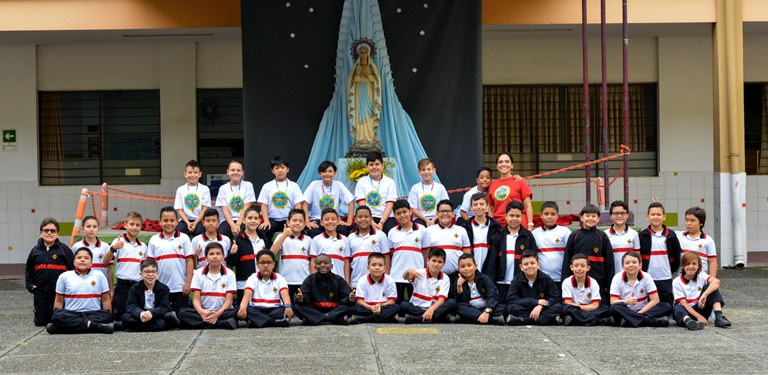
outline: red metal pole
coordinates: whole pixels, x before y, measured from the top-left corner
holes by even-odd
[[[601,0],[601,25],[600,29],[601,39],[601,74],[602,86],[601,91],[602,113],[602,140],[603,158],[608,157],[609,140],[608,131],[608,90],[606,36],[606,0]],[[610,179],[609,162],[603,163],[603,173],[604,193],[604,205],[605,209],[609,209],[610,199],[610,189],[607,185]]]
[[[622,5],[622,28],[623,52],[623,85],[622,89],[623,109],[623,144],[629,146],[629,120],[628,79],[628,43],[629,45],[628,35],[627,0],[623,0]],[[623,161],[624,169],[623,173],[624,191],[624,201],[629,205],[629,155],[625,153],[623,157]]]
[[[584,135],[585,142],[584,146],[585,154],[585,162],[591,161],[590,138],[590,130],[589,87],[588,68],[589,64],[588,51],[588,31],[587,8],[587,0],[582,0],[582,42],[583,64],[583,98],[584,102],[583,107]],[[591,166],[585,167],[586,190],[586,204],[591,204]]]

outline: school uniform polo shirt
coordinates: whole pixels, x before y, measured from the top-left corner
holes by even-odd
[[[671,267],[668,253],[666,243],[667,238],[664,231],[655,232],[649,228],[648,229],[651,239],[651,252],[647,270],[654,280],[668,280],[672,278]]]
[[[370,176],[364,176],[358,181],[355,190],[354,198],[358,202],[367,206],[371,209],[373,218],[381,218],[387,203],[394,203],[397,199],[397,189],[394,180],[386,176],[382,176],[379,181],[373,181]]]
[[[476,216],[474,212],[471,208],[471,197],[476,193],[480,192],[478,186],[475,186],[465,193],[461,205],[461,211],[463,211],[470,217]]]
[[[357,280],[356,287],[356,300],[365,302],[366,304],[373,305],[381,304],[386,302],[389,300],[395,301],[397,298],[397,290],[394,280],[388,275],[384,274],[379,281],[374,281],[369,273]]]
[[[470,248],[470,242],[466,231],[464,227],[457,225],[453,225],[446,227],[439,224],[428,227],[426,230],[430,247],[435,247],[442,248],[446,253],[446,260],[442,271],[449,274],[458,270],[458,259],[464,253],[463,250]]]
[[[610,289],[610,296],[622,299],[630,298],[633,293],[637,299],[637,303],[633,306],[626,306],[631,310],[636,312],[643,308],[648,302],[649,296],[658,292],[652,277],[649,273],[639,271],[637,278],[634,284],[630,284],[625,272],[618,272],[613,278]]]
[[[245,290],[251,290],[253,293],[249,305],[254,307],[271,308],[282,306],[282,301],[280,295],[280,291],[289,289],[284,277],[279,274],[273,272],[269,279],[265,282],[260,272],[256,272],[249,277],[245,285]]]
[[[320,220],[322,211],[329,208],[335,210],[341,217],[340,207],[344,207],[354,200],[352,193],[339,181],[333,180],[330,186],[325,186],[322,180],[313,180],[304,192],[303,195],[305,199],[309,204],[310,211],[309,214],[310,220]],[[347,213],[351,215],[354,213]]]
[[[422,249],[429,247],[429,243],[425,228],[414,222],[412,228],[406,232],[399,224],[388,232],[388,239],[391,255],[391,261],[390,274],[395,282],[408,282],[402,276],[405,271],[410,268],[418,269],[424,267],[424,259]]]
[[[92,269],[96,270],[104,274],[105,277],[109,278],[109,268],[112,264],[113,260],[109,264],[105,264],[103,261],[104,256],[109,248],[108,244],[102,241],[97,238],[96,245],[89,245],[85,239],[74,244],[71,248],[73,252],[80,248],[85,247],[89,249],[92,253]]]
[[[481,270],[487,257],[489,248],[488,239],[488,232],[490,224],[490,221],[487,217],[485,224],[478,224],[473,217],[471,221],[472,234],[473,238],[472,247],[475,262],[479,270]]]
[[[442,184],[433,181],[431,185],[426,185],[421,182],[413,185],[410,191],[408,199],[409,205],[413,208],[417,208],[426,218],[431,219],[435,217],[437,213],[437,203],[445,199],[449,199],[446,189]]]
[[[138,237],[132,244],[125,234],[122,235],[122,240],[124,244],[122,248],[118,249],[114,252],[115,272],[117,279],[124,280],[137,281],[141,280],[140,269],[140,262],[146,258],[147,252],[147,245],[138,240]],[[112,243],[112,247],[117,242],[117,238]]]
[[[214,237],[210,238],[204,233],[194,237],[191,241],[191,247],[194,254],[198,247],[202,249],[197,260],[198,264],[197,269],[201,268],[207,265],[205,254],[205,248],[210,243],[218,243],[222,246],[224,258],[226,257],[231,247],[231,241],[228,237],[218,234]],[[223,261],[223,266],[226,266],[226,261]]]
[[[566,245],[572,230],[568,228],[560,225],[556,225],[550,229],[545,229],[544,226],[535,228],[532,232],[538,248],[538,257],[540,264],[540,270],[549,276],[556,282],[560,283]]]
[[[676,233],[680,243],[682,252],[684,254],[688,252],[695,252],[700,256],[702,264],[702,272],[708,272],[708,260],[717,258],[716,246],[713,238],[701,231],[699,238],[692,238],[688,231],[682,232],[676,232]]]
[[[255,194],[253,186],[249,181],[241,181],[239,185],[233,186],[229,182],[221,186],[219,189],[216,202],[216,207],[228,207],[232,220],[236,222],[243,211],[245,203],[252,203],[256,202]]]
[[[211,200],[210,189],[205,185],[199,183],[193,187],[188,184],[180,186],[177,190],[174,205],[174,209],[178,210],[182,209],[185,214],[190,221],[194,221],[201,216],[203,206],[207,207],[211,207]]]
[[[428,269],[422,269],[418,271],[421,277],[410,282],[413,286],[413,291],[410,302],[416,306],[426,309],[430,307],[440,299],[447,299],[450,286],[450,282],[448,277],[445,273],[441,272],[436,277],[432,277],[429,273]]]
[[[565,303],[572,302],[582,306],[601,301],[600,287],[596,280],[591,277],[587,276],[583,287],[579,287],[577,282],[575,276],[571,276],[562,281],[562,298]]]
[[[309,256],[314,246],[312,240],[307,236],[303,234],[298,237],[290,236],[284,240],[280,253],[280,259],[279,270],[281,275],[283,275],[289,285],[301,285],[306,278],[310,275],[310,268]]]
[[[176,231],[172,237],[168,238],[163,233],[159,233],[151,237],[147,249],[147,257],[155,260],[158,264],[158,280],[168,286],[171,293],[175,293],[182,292],[186,279],[186,259],[194,256],[188,235]]]
[[[604,231],[608,236],[613,250],[614,258],[614,266],[619,270],[623,269],[622,258],[627,252],[635,251],[640,252],[640,245],[638,232],[628,226],[626,227],[625,231],[620,233],[615,230],[614,229],[613,225]]]
[[[518,271],[515,266],[516,250],[516,241],[519,235],[519,231],[515,234],[510,233],[506,235],[506,252],[505,275],[504,280],[497,281],[497,283],[502,284],[510,284]]]
[[[223,305],[226,299],[227,294],[233,294],[237,292],[237,287],[234,272],[222,266],[219,274],[214,274],[209,272],[209,268],[207,265],[199,269],[195,270],[193,276],[191,284],[191,290],[200,292],[201,296],[201,305],[203,309],[214,311],[219,310]]]
[[[470,299],[469,303],[474,307],[479,309],[483,309],[487,306],[487,302],[485,298],[481,295],[477,287],[477,283],[470,283],[468,282],[464,284],[465,289],[466,287],[470,288]]]
[[[298,204],[306,201],[300,188],[296,183],[287,179],[281,182],[274,179],[262,185],[257,201],[258,203],[267,205],[268,209],[269,218],[278,221],[283,221],[287,220],[289,212]]]
[[[333,265],[332,272],[344,278],[344,263],[346,259],[350,257],[349,243],[347,237],[337,233],[335,237],[329,237],[326,233],[322,233],[313,238],[313,244],[309,257],[314,258],[321,254],[325,254],[330,257]]]
[[[349,242],[351,258],[350,262],[352,267],[351,280],[357,280],[367,273],[368,256],[373,253],[389,254],[390,250],[388,240],[384,232],[371,227],[366,235],[361,235],[359,231],[355,231],[348,236]]]
[[[105,276],[99,271],[90,270],[86,275],[81,275],[73,270],[62,273],[59,277],[56,284],[56,294],[64,297],[64,309],[69,311],[82,312],[101,310],[101,297],[110,291],[109,285]]]
[[[702,271],[697,275],[696,279],[688,281],[681,275],[673,280],[673,289],[674,301],[681,304],[686,303],[690,306],[694,306],[698,303],[703,287],[710,282],[712,278],[707,273]]]

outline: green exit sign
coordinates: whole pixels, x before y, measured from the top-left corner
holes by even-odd
[[[14,129],[12,130],[3,130],[2,133],[2,142],[7,143],[16,143],[16,130]]]

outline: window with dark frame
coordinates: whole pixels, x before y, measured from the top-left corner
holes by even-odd
[[[197,89],[197,98],[198,160],[200,162],[202,171],[207,175],[212,174],[225,174],[229,161],[234,159],[242,161],[244,157],[242,89]]]
[[[160,109],[159,90],[131,90],[127,91],[42,91],[38,93],[40,184],[45,186],[99,184],[105,182],[115,185],[122,184],[160,184]]]
[[[510,152],[515,160],[514,173],[526,176],[558,169],[583,162],[585,149],[583,121],[583,86],[578,84],[564,85],[485,85],[483,89],[483,117],[484,163],[495,170],[495,157],[502,152]],[[629,176],[658,176],[658,126],[657,83],[636,83],[629,85],[629,146],[632,151],[629,164]],[[609,155],[618,152],[623,139],[622,84],[609,84],[608,89],[608,115]],[[590,85],[590,135],[592,160],[602,157],[602,128],[601,85]],[[553,175],[559,178],[575,178],[584,176],[584,169],[579,169]],[[613,159],[609,164],[612,177],[622,165],[622,159]],[[593,165],[593,176],[597,176],[597,167]]]
[[[744,118],[745,164],[747,175],[768,175],[768,83],[745,83],[744,88]]]

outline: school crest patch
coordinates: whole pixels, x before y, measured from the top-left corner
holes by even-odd
[[[419,238],[415,238],[414,242],[415,241],[417,243],[419,243],[420,239],[419,241]]]
[[[561,241],[561,239],[560,238],[556,238],[555,241],[556,243],[560,243]]]
[[[596,247],[593,249],[594,253],[598,253],[599,252],[599,248],[597,247]]]
[[[182,248],[182,245],[178,245],[178,250],[182,250],[183,246]]]
[[[222,283],[221,286],[222,289],[226,289],[226,285],[227,287],[226,283]]]
[[[703,247],[703,244],[699,244],[698,247],[701,248]]]
[[[199,207],[201,199],[200,198],[197,194],[193,193],[188,193],[184,198],[184,202],[185,208],[186,208],[191,211],[193,211]]]
[[[343,252],[343,247],[340,247],[339,250],[339,252]]]
[[[439,293],[440,291],[440,287],[436,287],[435,290],[436,293]]]
[[[458,234],[454,234],[454,238],[457,238],[458,240],[459,236]]]
[[[645,294],[645,293],[644,289],[640,289],[639,293],[640,291],[640,294]]]
[[[277,287],[274,287],[273,290],[274,293],[277,293],[278,290]]]
[[[52,256],[52,260],[53,258],[54,260],[58,258],[57,254],[53,254]]]
[[[321,197],[318,203],[319,206],[321,210],[330,209],[335,209],[335,201],[333,197],[328,195],[324,195],[326,196]]]
[[[329,297],[332,298],[333,298],[334,294],[332,291],[330,292],[329,293]]]
[[[592,293],[590,292],[587,293],[587,298],[591,299],[592,297]]]
[[[278,191],[273,194],[271,199],[273,206],[277,208],[278,209],[282,209],[286,207],[288,205],[289,199],[286,193],[282,191]]]
[[[520,245],[520,250],[524,250],[525,249],[525,245]]]
[[[494,193],[494,198],[500,201],[504,200],[508,197],[510,193],[510,189],[508,186],[504,185],[496,189]]]
[[[703,288],[699,286],[697,289],[699,291],[703,290],[701,289]]]
[[[421,197],[419,203],[421,207],[423,210],[428,212],[434,210],[437,202],[435,197],[433,195],[429,194],[425,194],[425,195]]]
[[[90,284],[95,287],[97,284],[95,280],[92,280]]]
[[[539,295],[539,297],[543,299],[545,296],[543,292],[542,291]]]
[[[372,191],[367,194],[366,195],[366,203],[369,207],[374,208],[376,208],[380,206],[382,202],[382,197],[378,191]]]
[[[302,246],[300,250],[303,252],[306,252],[306,247]]]
[[[375,239],[371,241],[372,246],[373,245],[377,245],[375,244],[377,243]]]
[[[630,240],[629,238],[627,241],[628,244],[631,244],[632,242],[631,238]]]
[[[234,196],[230,199],[229,206],[230,210],[236,213],[237,213],[241,212],[244,207],[244,200],[239,196]]]
[[[103,259],[103,254],[100,254],[99,257],[100,260]]]
[[[139,251],[138,254],[140,257],[143,256],[143,252],[141,251]]]

